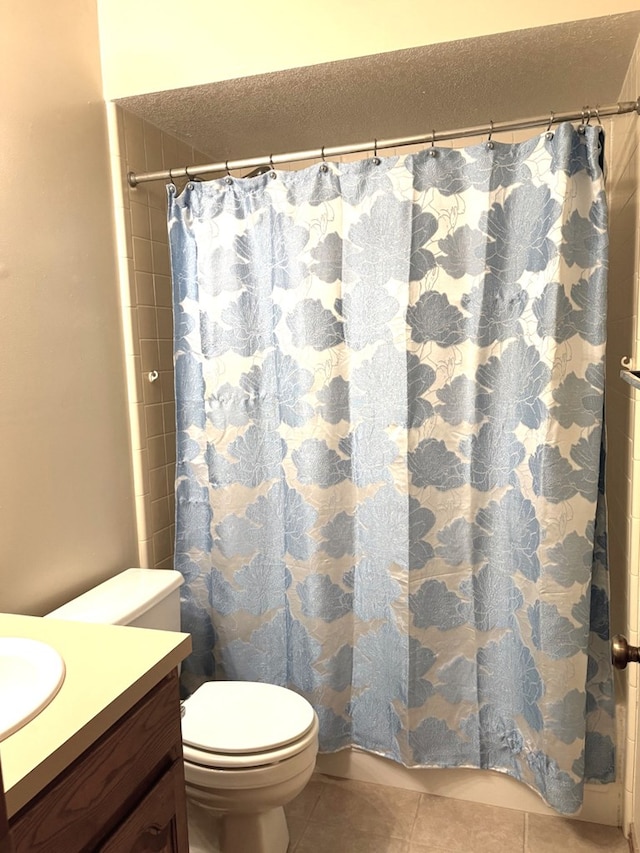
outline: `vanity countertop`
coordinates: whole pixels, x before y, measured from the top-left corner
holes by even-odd
[[[64,682],[54,699],[31,721],[0,743],[0,755],[9,818],[17,812],[129,710],[156,684],[173,670],[192,651],[190,634],[110,625],[91,624],[0,613],[0,636],[29,638],[47,643],[58,651],[65,663],[66,671]],[[0,701],[10,701],[9,697],[1,696]]]

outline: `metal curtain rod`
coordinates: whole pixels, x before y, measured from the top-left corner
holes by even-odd
[[[599,121],[603,117],[635,112],[640,116],[640,97],[634,101],[627,101],[604,107],[591,108],[587,106],[576,112],[555,113],[517,121],[495,123],[491,121],[489,125],[446,131],[433,131],[428,135],[382,140],[289,153],[272,155],[232,161],[226,161],[210,164],[183,167],[162,171],[142,173],[129,172],[127,178],[129,185],[135,188],[138,184],[160,180],[171,181],[180,178],[192,179],[202,175],[217,172],[228,172],[233,169],[255,168],[305,160],[337,157],[342,155],[372,151],[377,154],[378,150],[447,140],[545,126],[550,129],[552,125],[567,121],[580,121],[584,124],[594,117]]]

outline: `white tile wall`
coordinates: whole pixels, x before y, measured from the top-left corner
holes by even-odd
[[[206,162],[209,158],[130,113],[109,104],[109,123],[120,274],[134,472],[140,566],[167,568],[173,564],[174,521],[175,408],[172,347],[173,323],[170,270],[166,221],[166,193],[163,181],[130,188],[126,180],[127,171],[153,171]],[[147,376],[152,371],[158,371],[158,380],[150,384]]]

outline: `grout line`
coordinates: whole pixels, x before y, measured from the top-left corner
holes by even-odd
[[[420,793],[416,803],[416,807],[414,813],[408,840],[410,847],[414,840],[414,834],[415,828],[417,821],[417,817],[423,800],[424,794]]]
[[[316,810],[321,799],[326,786],[325,783],[320,780],[320,790],[316,799],[306,818],[306,822],[307,823],[312,819],[313,815]],[[307,827],[305,823],[305,828]]]

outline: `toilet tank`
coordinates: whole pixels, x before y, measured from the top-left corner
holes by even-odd
[[[111,578],[51,612],[45,617],[71,621],[118,625],[180,631],[180,598],[179,589],[184,577],[178,571],[159,569],[130,568]]]

